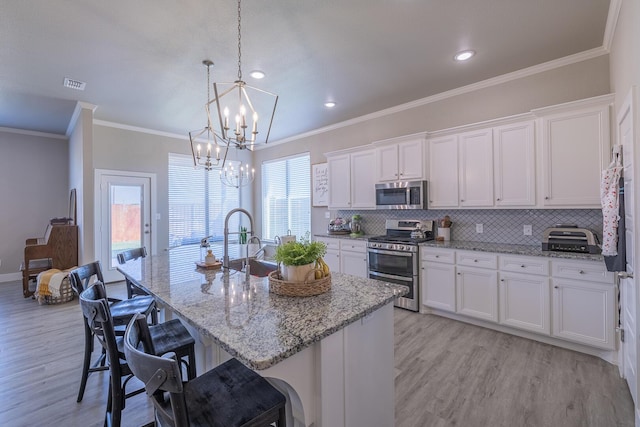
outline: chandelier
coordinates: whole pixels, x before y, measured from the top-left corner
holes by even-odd
[[[241,28],[241,0],[238,0],[237,7],[238,16],[237,20],[238,38],[238,66],[237,81],[226,83],[213,83],[215,99],[209,100],[207,104],[208,123],[212,123],[210,112],[211,106],[215,105],[219,127],[216,132],[227,146],[234,146],[239,149],[248,149],[253,151],[255,144],[267,144],[278,100],[278,96],[270,92],[253,87],[244,82],[242,77]],[[269,111],[268,115],[260,116],[257,111]],[[265,117],[267,125],[260,125]],[[264,134],[264,140],[259,136]]]
[[[244,165],[238,161],[227,161],[227,164],[220,171],[220,179],[223,184],[232,187],[238,188],[247,185],[253,181],[255,177],[255,169],[251,168],[248,163]]]

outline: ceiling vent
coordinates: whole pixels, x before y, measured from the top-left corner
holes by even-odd
[[[69,88],[82,91],[85,89],[86,83],[84,82],[64,77],[64,81],[63,86]]]

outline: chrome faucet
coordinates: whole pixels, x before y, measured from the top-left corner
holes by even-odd
[[[250,237],[249,241],[254,238],[253,223],[252,217],[248,211],[244,209],[240,208],[233,209],[226,215],[224,223],[224,246],[223,263],[223,267],[227,272],[229,269],[229,258],[228,254],[229,234],[240,234],[240,232],[229,232],[228,226],[228,222],[230,218],[234,213],[239,212],[243,213],[247,216],[249,220],[250,230]],[[246,268],[248,272],[248,248],[247,250]]]

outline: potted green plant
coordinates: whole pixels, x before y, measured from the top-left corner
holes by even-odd
[[[298,241],[289,242],[278,246],[274,256],[275,261],[283,265],[281,272],[284,280],[295,282],[301,282],[308,278],[313,279],[313,276],[307,277],[308,273],[313,270],[315,261],[326,254],[326,246],[323,242],[315,241],[310,241],[307,237]]]

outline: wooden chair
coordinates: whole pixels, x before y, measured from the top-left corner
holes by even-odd
[[[151,316],[153,324],[157,324],[157,313],[155,301],[151,296],[141,296],[134,298],[125,300],[121,300],[113,298],[107,298],[109,305],[111,315],[114,320],[114,325],[120,328],[120,335],[124,334],[124,327],[135,314],[141,313]],[[103,349],[102,356],[91,366],[91,357],[94,350],[94,331],[85,320],[84,334],[85,332],[85,343],[83,367],[80,387],[77,399],[78,403],[82,400],[88,377],[91,373],[102,371],[109,369],[105,366],[106,354]],[[71,286],[78,296],[91,284],[93,280],[104,283],[100,261],[95,261],[72,270],[69,274],[70,282]]]
[[[131,319],[125,333],[124,342],[124,351],[130,368],[134,375],[144,383],[147,394],[152,400],[156,414],[161,426],[181,427],[194,426],[235,427],[241,426],[248,427],[269,426],[275,423],[279,427],[286,427],[285,397],[258,374],[243,365],[236,359],[231,359],[215,368],[196,378],[183,383],[178,363],[171,355],[157,356],[160,352],[154,351],[145,317],[140,315]]]
[[[31,238],[26,240],[24,251],[24,260],[21,266],[22,276],[23,295],[25,298],[30,296],[34,293],[29,290],[29,280],[33,279],[41,272],[53,268],[63,270],[77,266],[78,260],[78,227],[75,225],[48,225],[43,238]]]
[[[144,389],[139,389],[127,392],[126,387],[133,375],[127,364],[123,349],[123,338],[117,336],[111,311],[103,283],[97,282],[80,294],[80,305],[87,324],[101,344],[107,359],[110,378],[107,405],[104,426],[120,427],[122,420],[122,412],[125,408],[125,403],[127,398],[141,393]],[[153,351],[162,354],[170,352],[180,360],[184,357],[188,357],[187,368],[187,376],[191,379],[196,377],[195,346],[195,340],[177,318],[173,320],[148,328],[148,344]],[[144,315],[137,314],[145,319]]]
[[[145,247],[141,247],[124,251],[117,254],[117,260],[120,265],[124,264],[130,260],[134,260],[140,258],[144,258],[148,255]],[[149,295],[146,291],[137,286],[125,277],[128,298],[131,298],[136,295]]]

